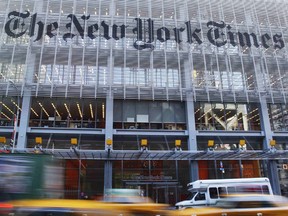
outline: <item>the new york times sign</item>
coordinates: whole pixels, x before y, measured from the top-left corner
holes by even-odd
[[[86,16],[84,15],[78,18],[73,14],[69,14],[67,17],[68,20],[66,26],[67,32],[63,34],[63,40],[72,39],[78,35],[83,39],[86,32],[88,38],[94,40],[99,34],[107,40],[113,39],[118,40],[121,38],[125,38],[126,32],[130,30],[135,35],[135,39],[133,45],[137,50],[150,49],[154,49],[154,44],[155,40],[162,42],[170,40],[174,40],[179,44],[183,42],[190,44],[194,43],[198,44],[202,44],[203,42],[200,35],[201,33],[201,29],[192,27],[190,21],[185,22],[182,27],[175,27],[171,29],[164,26],[157,29],[154,28],[154,22],[151,18],[147,19],[135,18],[135,26],[131,27],[127,25],[115,25],[109,26],[105,21],[97,22],[84,28],[86,22],[90,19],[90,15]],[[233,46],[250,47],[254,46],[256,48],[261,46],[267,49],[271,47],[275,49],[281,49],[285,46],[281,33],[272,35],[265,33],[257,36],[255,33],[239,32],[235,32],[231,26],[222,21],[218,22],[210,21],[207,24],[208,30],[206,34],[208,41],[217,47],[221,47],[229,43]],[[34,41],[38,41],[45,35],[51,38],[57,35],[59,24],[55,22],[44,24],[43,21],[37,21],[37,13],[31,15],[27,10],[23,13],[13,11],[8,14],[8,20],[5,24],[5,31],[7,35],[14,38],[18,38],[26,34],[30,37],[34,39]],[[184,42],[182,38],[186,38]],[[70,30],[73,28],[73,32]]]

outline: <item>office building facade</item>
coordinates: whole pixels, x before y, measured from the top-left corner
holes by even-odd
[[[145,0],[112,0],[108,1],[96,0],[0,0],[0,94],[1,128],[2,146],[10,144],[13,153],[26,153],[45,152],[64,159],[65,169],[65,187],[66,197],[77,198],[83,191],[92,197],[103,196],[108,188],[141,188],[146,196],[151,197],[157,202],[175,203],[184,197],[187,183],[196,179],[218,178],[255,177],[266,176],[270,178],[275,193],[286,195],[288,162],[286,157],[288,126],[287,119],[288,68],[287,64],[288,22],[288,3],[283,0],[216,1],[212,0]]]

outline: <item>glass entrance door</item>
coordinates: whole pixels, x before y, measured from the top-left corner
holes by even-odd
[[[165,184],[167,185],[158,185],[153,187],[154,198],[155,202],[160,203],[166,203],[172,206],[174,206],[177,201],[178,203],[179,191],[179,186],[177,185],[169,185]]]
[[[149,182],[133,181],[129,181],[124,183],[125,187],[128,188],[138,189],[141,191],[140,194],[142,196],[151,198],[155,203],[165,203],[174,206],[175,203],[178,202],[178,199],[180,195],[179,191],[180,193],[178,182]]]

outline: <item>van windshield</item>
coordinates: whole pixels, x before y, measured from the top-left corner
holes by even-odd
[[[187,200],[190,200],[194,198],[194,196],[199,192],[195,191],[188,194],[190,195],[187,196]]]

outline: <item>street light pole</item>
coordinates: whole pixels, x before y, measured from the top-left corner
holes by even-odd
[[[12,151],[10,152],[14,153],[15,149],[16,135],[17,137],[18,127],[19,112],[20,104],[19,91],[17,87],[13,81],[11,80],[9,80],[9,81],[14,88],[16,89],[17,93],[17,104],[16,109],[17,107],[16,116],[16,118],[14,113],[14,121],[13,136]]]

